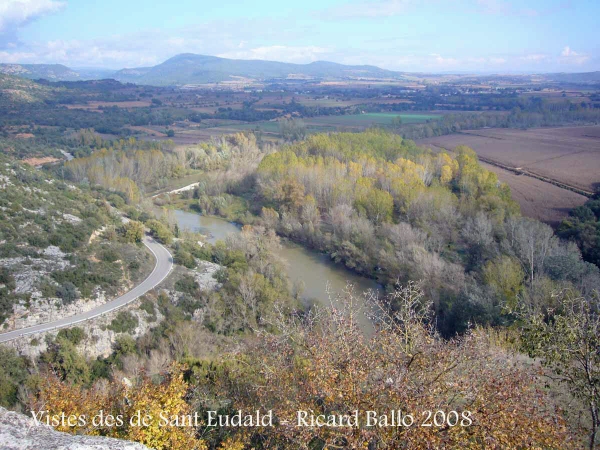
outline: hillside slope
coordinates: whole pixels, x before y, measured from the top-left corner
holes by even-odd
[[[81,79],[81,75],[77,72],[63,65],[57,64],[0,64],[0,73],[17,76],[30,79],[46,79],[52,81],[73,81]]]
[[[162,85],[175,84],[188,84],[214,82],[230,80],[234,77],[242,77],[255,79],[290,78],[297,77],[342,79],[347,78],[401,78],[401,73],[386,70],[373,66],[348,66],[331,62],[319,61],[308,64],[297,64],[259,60],[239,60],[192,54],[180,54],[152,68],[124,69],[115,74],[116,80],[146,84]]]

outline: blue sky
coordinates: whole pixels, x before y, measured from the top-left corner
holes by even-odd
[[[301,63],[322,60],[351,64],[371,64],[392,70],[438,72],[576,72],[600,70],[600,0],[393,0],[213,1],[175,0],[159,2],[148,0],[0,0],[0,63],[59,63],[74,67],[122,68],[155,65],[179,53],[188,52],[244,59],[265,59]]]

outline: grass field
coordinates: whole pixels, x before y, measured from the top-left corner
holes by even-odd
[[[407,114],[385,113],[367,113],[363,114],[334,116],[319,116],[305,119],[306,125],[323,125],[336,126],[359,127],[367,127],[373,125],[391,125],[393,118],[400,116],[403,124],[418,123],[422,123],[428,120],[439,118],[439,115],[423,114]]]
[[[513,129],[488,129],[462,132],[463,133],[418,140],[417,144],[431,146],[434,150],[439,148],[453,149],[458,145],[466,145],[474,149],[483,160],[516,169],[586,191],[594,191],[600,184],[600,125],[586,127],[566,127],[523,130]],[[485,167],[498,174],[500,180],[507,183],[511,188],[514,198],[520,203],[524,214],[554,225],[567,215],[569,210],[585,202],[587,197],[526,175],[520,175],[488,163]]]
[[[424,114],[406,114],[384,113],[366,113],[364,114],[333,116],[319,116],[302,119],[310,133],[350,130],[355,131],[373,126],[389,126],[394,118],[400,116],[403,124],[417,123],[421,123],[441,117],[440,115]],[[226,129],[232,132],[238,131],[257,130],[267,133],[279,134],[279,123],[275,121],[267,121],[265,122],[243,123],[239,124],[220,126],[221,130]]]

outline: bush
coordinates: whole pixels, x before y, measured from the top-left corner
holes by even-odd
[[[124,199],[120,196],[116,194],[111,194],[111,195],[107,197],[107,199],[111,204],[114,207],[119,209],[125,206],[126,203]]]
[[[68,305],[78,299],[79,295],[76,286],[72,283],[67,281],[60,286],[56,289],[56,295],[62,300],[64,304]]]
[[[166,225],[162,223],[157,220],[149,220],[146,224],[151,231],[153,236],[164,244],[169,245],[173,239],[173,235]]]
[[[127,335],[122,335],[117,337],[115,341],[114,346],[115,353],[119,356],[124,355],[131,354],[136,352],[136,342],[131,336]]]
[[[194,257],[188,252],[182,249],[178,249],[175,254],[174,261],[178,264],[182,265],[190,269],[196,268],[196,263]]]
[[[66,328],[59,331],[57,335],[57,339],[66,339],[74,345],[78,345],[85,338],[85,334],[84,330],[78,327],[71,328]]]
[[[103,250],[99,255],[101,260],[107,262],[111,263],[116,261],[121,258],[120,257],[116,250],[111,248],[109,249]]]
[[[177,291],[185,293],[193,296],[198,294],[199,292],[198,284],[193,276],[185,275],[175,283],[175,288]]]
[[[139,321],[137,317],[128,311],[121,311],[111,322],[108,328],[117,333],[132,333],[138,325]]]
[[[155,308],[154,304],[150,299],[146,298],[145,297],[140,305],[140,310],[144,311],[150,315],[152,316],[155,315]]]

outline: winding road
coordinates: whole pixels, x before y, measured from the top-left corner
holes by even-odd
[[[16,330],[0,334],[0,343],[7,342],[28,335],[57,329],[71,326],[78,323],[92,319],[115,310],[135,300],[161,283],[168,275],[173,267],[173,258],[168,250],[154,239],[146,236],[143,240],[144,245],[154,254],[156,261],[155,267],[150,275],[138,285],[123,295],[102,305],[80,314],[74,315],[55,321]]]

